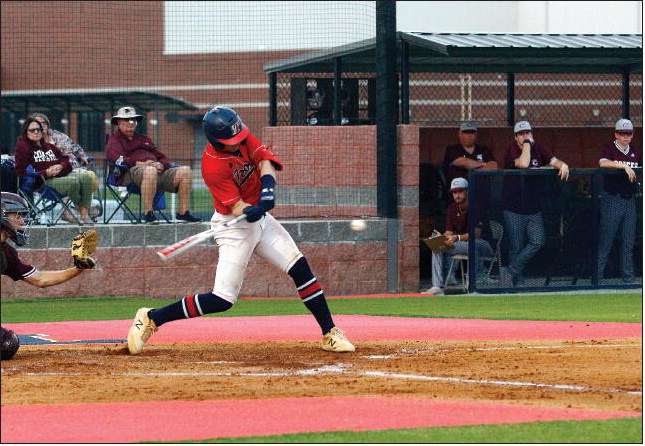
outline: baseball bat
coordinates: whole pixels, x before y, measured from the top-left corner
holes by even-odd
[[[203,242],[212,236],[219,228],[212,228],[188,237],[164,248],[157,252],[157,254],[161,260],[165,262],[179,254],[193,247],[194,246]],[[231,226],[246,218],[246,214],[243,214],[223,224],[221,228]]]

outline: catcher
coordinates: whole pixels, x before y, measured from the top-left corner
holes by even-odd
[[[74,237],[71,251],[74,263],[74,267],[62,270],[52,271],[42,271],[20,260],[16,248],[28,244],[30,222],[28,204],[22,197],[10,192],[1,192],[1,244],[2,248],[1,269],[1,274],[9,276],[15,281],[22,280],[34,286],[43,288],[63,283],[79,275],[87,269],[93,269],[96,265],[95,260],[90,256],[95,250],[99,240],[98,233],[94,230],[88,230]],[[1,360],[12,359],[19,347],[19,340],[13,331],[2,328],[1,333]]]

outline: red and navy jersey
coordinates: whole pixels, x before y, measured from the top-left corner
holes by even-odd
[[[634,147],[630,145],[628,151],[625,153],[618,149],[615,142],[605,144],[602,149],[599,161],[604,159],[628,166],[632,168],[643,167],[642,156],[642,148],[638,147]],[[622,171],[618,174],[604,175],[604,186],[605,190],[612,193],[629,194],[634,194],[636,191],[636,183],[630,183],[628,178]]]
[[[259,163],[264,160],[272,161],[277,171],[282,170],[282,164],[268,147],[260,142],[254,135],[249,134],[245,141],[240,144],[239,153],[227,153],[215,150],[211,144],[206,145],[202,158],[202,176],[213,197],[215,210],[219,213],[224,215],[232,213],[229,207],[241,199],[245,202],[255,206],[259,201],[261,185]]]
[[[2,243],[2,256],[4,257],[3,262],[2,274],[10,277],[15,281],[26,279],[37,271],[35,267],[23,263],[19,258],[16,249],[11,246],[7,243]]]

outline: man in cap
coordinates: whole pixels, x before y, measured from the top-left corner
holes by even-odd
[[[545,232],[541,208],[541,192],[543,185],[544,176],[532,175],[508,175],[504,177],[503,195],[505,230],[509,240],[509,270],[514,287],[523,285],[523,273],[527,264],[543,246],[545,242]],[[543,145],[534,141],[531,124],[527,121],[518,121],[514,127],[514,140],[507,149],[504,160],[504,169],[536,169],[550,166],[558,170],[560,179],[565,182],[569,176],[569,169],[567,164],[555,157],[551,151]]]
[[[468,171],[473,169],[488,170],[494,170],[498,169],[498,164],[488,147],[476,144],[478,130],[475,122],[471,121],[466,121],[461,123],[458,133],[458,143],[447,147],[445,153],[443,164],[445,169],[447,182],[450,183],[452,179],[460,177],[464,178],[468,178]]]
[[[180,222],[198,222],[202,220],[189,213],[190,196],[192,188],[192,172],[189,166],[172,167],[170,161],[155,145],[149,137],[135,132],[136,127],[144,116],[137,114],[133,107],[127,106],[119,109],[116,115],[112,117],[111,122],[117,128],[109,138],[106,148],[106,158],[118,165],[126,166],[127,170],[117,177],[117,184],[124,185],[135,183],[140,187],[144,210],[144,222],[149,223],[156,223],[156,218],[153,211],[153,200],[157,190],[178,193],[179,199],[179,208],[175,218]]]
[[[2,191],[1,196],[1,229],[0,234],[1,256],[1,274],[9,277],[15,281],[21,280],[31,285],[43,288],[63,283],[83,273],[84,269],[73,267],[62,270],[52,271],[42,271],[28,264],[22,262],[19,257],[16,248],[28,244],[30,221],[28,204],[23,198],[16,194]],[[11,359],[18,349],[17,339],[11,330],[6,330],[2,328],[2,360]]]
[[[432,265],[433,270],[432,279],[432,287],[424,292],[430,294],[438,295],[444,293],[444,274],[445,256],[468,255],[469,226],[468,219],[469,202],[468,197],[468,180],[459,177],[452,180],[450,190],[454,200],[448,207],[446,218],[446,230],[443,235],[447,238],[444,243],[447,248],[445,252],[433,252]],[[475,243],[478,274],[483,271],[483,264],[482,257],[490,257],[493,252],[489,242],[485,239],[490,239],[490,232],[487,224],[482,220],[477,220],[475,224]],[[439,236],[438,230],[432,235]]]
[[[621,240],[619,247],[622,279],[625,283],[634,283],[633,248],[636,237],[637,209],[636,197],[637,187],[637,176],[633,168],[642,167],[642,148],[631,144],[635,128],[629,119],[620,119],[615,123],[614,140],[604,145],[602,149],[599,161],[599,166],[604,169],[613,169],[614,173],[603,176],[604,192],[601,204],[601,211],[598,256],[598,281],[602,280],[609,255],[616,235],[620,228]],[[625,172],[615,172],[616,168]]]

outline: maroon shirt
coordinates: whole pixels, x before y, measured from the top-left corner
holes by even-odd
[[[504,177],[503,196],[504,208],[512,212],[522,214],[533,214],[540,211],[541,195],[545,177],[540,175],[508,175]],[[534,143],[531,148],[529,167],[531,169],[548,166],[554,156],[552,152],[544,146],[538,143]],[[504,159],[503,169],[517,169],[514,163],[516,159],[520,157],[522,150],[514,141],[507,149]]]
[[[3,269],[2,274],[10,277],[15,281],[22,280],[32,275],[37,271],[36,268],[30,265],[22,263],[18,256],[17,250],[7,243],[2,243]]]
[[[629,150],[626,154],[620,151],[616,146],[615,141],[604,145],[601,152],[600,160],[605,159],[634,168],[642,167],[642,148],[638,147],[629,146]],[[621,172],[619,174],[609,175],[604,175],[604,187],[607,192],[632,195],[636,192],[636,182],[631,183],[625,173]]]
[[[454,178],[461,177],[468,179],[468,169],[450,165],[456,159],[463,157],[482,162],[496,161],[488,147],[482,146],[475,144],[475,146],[472,154],[467,151],[461,144],[455,144],[447,147],[445,152],[444,161],[447,183],[449,184]]]
[[[41,140],[41,144],[39,145],[31,141],[25,141],[20,139],[15,148],[15,165],[14,170],[18,176],[24,176],[28,165],[33,165],[36,171],[47,178],[46,171],[51,165],[60,164],[64,167],[56,177],[65,177],[73,170],[68,157],[59,149],[54,145]],[[36,186],[40,186],[38,179]]]
[[[106,158],[110,161],[130,167],[135,166],[138,161],[146,161],[151,160],[163,164],[165,171],[172,166],[167,157],[157,148],[152,140],[147,136],[135,133],[131,141],[117,129],[109,138],[106,147]],[[118,184],[122,184],[123,176],[120,176],[117,180]]]
[[[469,233],[468,218],[468,210],[462,212],[456,202],[452,202],[448,207],[446,217],[446,231],[450,231],[455,234],[462,234]],[[474,227],[481,229],[482,233],[481,237],[486,240],[490,240],[490,231],[488,230],[488,225],[485,225],[483,220],[477,220]]]

